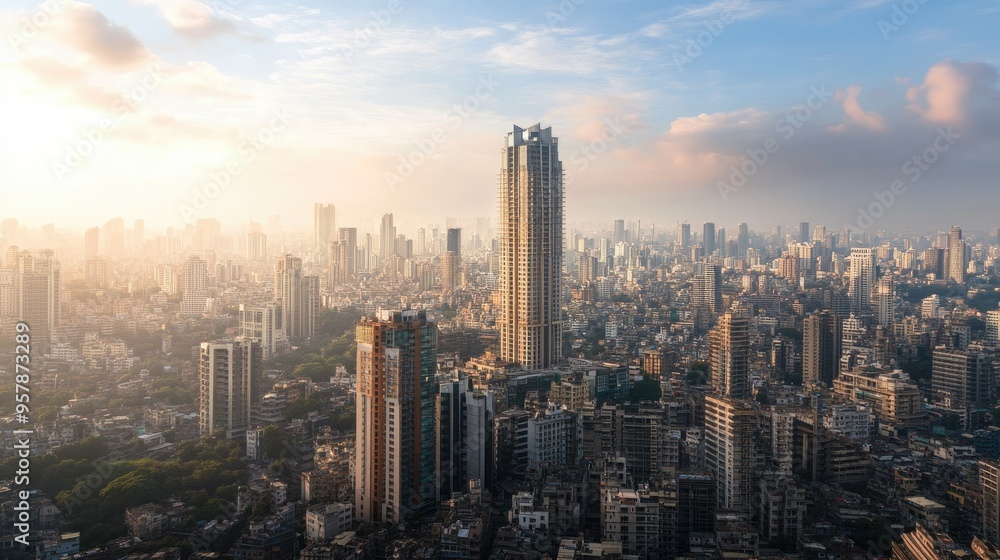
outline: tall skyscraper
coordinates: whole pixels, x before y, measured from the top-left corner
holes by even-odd
[[[497,321],[500,333],[500,358],[532,369],[549,367],[562,358],[562,326],[563,192],[562,164],[559,159],[557,138],[553,137],[551,127],[543,128],[536,124],[526,129],[514,126],[513,132],[507,134],[502,153],[499,201],[500,275],[499,279],[500,309]]]
[[[873,308],[876,324],[886,327],[892,327],[895,321],[895,301],[896,295],[895,280],[890,276],[884,276],[877,281],[874,292],[873,299]]]
[[[690,247],[691,241],[691,235],[690,224],[685,222],[678,225],[677,236],[677,242],[681,250],[686,250]]]
[[[747,257],[747,252],[750,246],[750,238],[748,224],[744,223],[740,223],[738,226],[738,235],[737,239],[738,247],[738,257],[743,258]]]
[[[993,367],[992,356],[978,348],[972,347],[966,350],[955,350],[940,346],[934,349],[932,356],[932,401],[952,409],[963,409],[974,410],[993,406]]]
[[[694,308],[714,314],[722,312],[723,301],[722,296],[722,270],[720,265],[713,263],[696,263],[695,274],[692,281],[691,303]]]
[[[331,278],[335,284],[341,284],[349,282],[357,277],[358,270],[357,263],[358,257],[357,228],[340,228],[338,232],[338,240],[330,244],[330,254]]]
[[[182,295],[181,308],[181,314],[189,316],[200,316],[205,313],[208,295],[208,263],[194,254],[184,261],[182,275],[180,279]]]
[[[393,223],[393,214],[388,213],[383,215],[380,226],[379,249],[379,259],[385,265],[395,253],[396,233],[396,229]]]
[[[714,388],[724,397],[735,399],[748,399],[752,397],[749,376],[750,334],[750,319],[727,312],[721,316],[709,335],[711,372]]]
[[[988,542],[994,544],[1000,542],[1000,462],[992,460],[979,460],[979,481],[982,495],[981,506],[983,536]]]
[[[613,224],[612,239],[612,244],[616,244],[623,241],[628,241],[626,238],[626,232],[625,223],[624,219],[616,219]]]
[[[714,475],[716,482],[718,508],[733,510],[747,519],[751,518],[756,487],[754,481],[756,466],[756,432],[758,425],[757,415],[748,402],[709,394],[705,399],[705,465]]]
[[[260,381],[262,361],[261,347],[257,342],[246,339],[229,339],[202,343],[200,347],[199,372],[200,404],[200,434],[207,435],[223,429],[227,438],[241,437],[249,426],[251,411],[256,399]]]
[[[100,237],[100,228],[96,227],[92,227],[86,231],[85,235],[84,254],[84,258],[87,260],[97,258],[100,253],[100,247],[99,243]]]
[[[447,228],[446,250],[441,258],[441,280],[442,290],[446,292],[453,292],[459,284],[461,271],[461,236],[462,230],[459,228]]]
[[[809,222],[800,222],[799,231],[799,237],[798,241],[801,243],[806,243],[810,241],[810,226]]]
[[[336,212],[334,204],[328,204],[316,203],[314,206],[314,249],[321,254],[325,254],[331,244],[336,238]]]
[[[103,226],[102,236],[102,254],[113,261],[116,259],[120,259],[124,256],[125,242],[125,234],[124,219],[117,217],[110,220]]]
[[[266,234],[259,231],[252,231],[247,234],[245,255],[248,260],[254,262],[258,262],[262,261],[266,258],[267,252]]]
[[[134,221],[132,233],[132,245],[133,249],[136,253],[141,255],[144,249],[145,237],[145,225],[144,220],[139,219]]]
[[[934,274],[936,279],[940,280],[944,278],[945,269],[946,251],[944,248],[930,247],[923,252],[923,267],[925,274]]]
[[[807,316],[804,321],[803,346],[803,385],[812,386],[822,383],[827,387],[832,387],[833,383],[839,372],[839,366],[842,350],[842,324],[839,318],[828,311],[824,311]]]
[[[436,431],[435,420],[438,385],[435,381],[437,328],[435,323],[427,321],[425,311],[380,311],[378,319],[363,319],[357,326],[357,359],[355,479],[355,517],[367,523],[399,523],[419,512],[432,512],[437,504],[436,447]]]
[[[275,270],[274,299],[281,305],[282,328],[288,338],[309,338],[315,333],[316,321],[320,311],[319,280],[317,276],[303,276],[301,258],[286,255],[277,259]]]
[[[15,298],[16,318],[29,324],[32,342],[42,346],[53,341],[61,320],[61,301],[62,279],[60,262],[54,258],[52,251],[41,251],[35,258],[25,251],[12,259],[15,267],[13,293]]]
[[[715,252],[716,244],[716,237],[715,224],[711,222],[706,222],[703,226],[703,236],[702,243],[705,255],[710,256]]]
[[[494,481],[494,393],[473,390],[470,377],[442,382],[436,411],[437,443],[438,502],[450,499],[453,493],[467,491],[469,481],[479,481],[483,488],[492,488]]]
[[[858,313],[869,310],[871,306],[872,292],[875,286],[876,270],[875,250],[870,248],[853,247],[848,258],[849,262],[848,278],[849,284],[848,291],[852,312]]]
[[[946,254],[947,279],[961,284],[965,282],[966,264],[966,245],[964,241],[962,231],[959,226],[953,226],[948,237],[948,244]]]
[[[194,244],[196,249],[200,251],[213,250],[217,249],[221,243],[221,234],[222,236],[221,224],[217,219],[211,218],[200,218],[196,221],[195,228]]]

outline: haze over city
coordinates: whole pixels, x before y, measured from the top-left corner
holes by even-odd
[[[82,3],[62,0],[39,5],[15,0],[0,10],[0,34],[8,39],[0,50],[0,185],[9,193],[4,212],[27,224],[81,228],[122,214],[160,228],[184,225],[183,205],[190,205],[209,178],[234,160],[242,167],[222,192],[197,214],[233,223],[280,213],[286,224],[308,225],[308,209],[297,201],[335,199],[343,215],[369,219],[389,210],[414,221],[491,214],[496,194],[496,155],[510,123],[552,125],[559,136],[567,175],[567,215],[570,220],[608,219],[608,211],[666,225],[686,220],[778,223],[784,215],[834,225],[852,222],[896,179],[906,180],[908,189],[874,228],[942,228],[961,221],[969,227],[991,227],[991,206],[967,202],[995,191],[1000,110],[996,5],[986,1],[896,3],[874,0],[788,2],[723,0],[665,6],[655,2],[520,2],[455,6],[449,2],[374,4],[210,2],[175,0]],[[721,196],[719,182],[732,183],[733,171],[770,138],[777,150],[737,191]],[[915,180],[901,168],[932,146],[942,128],[961,138]]]
[[[1000,6],[978,0],[707,0],[680,2],[569,0],[494,3],[201,0],[9,0],[0,12],[0,329],[0,559],[14,560],[1000,560],[1000,41]]]

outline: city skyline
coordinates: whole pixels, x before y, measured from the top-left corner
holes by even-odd
[[[989,37],[997,11],[986,2],[920,3],[904,12],[893,2],[813,2],[800,5],[726,0],[666,8],[643,2],[619,11],[580,1],[501,12],[494,7],[466,7],[441,20],[429,18],[436,11],[392,2],[378,9],[209,4],[186,2],[59,4],[53,13],[30,19],[42,8],[18,1],[0,13],[0,28],[10,39],[0,76],[16,86],[0,96],[7,128],[0,138],[5,155],[0,184],[36,194],[11,201],[9,212],[28,222],[87,227],[83,217],[111,204],[119,214],[144,215],[152,227],[181,227],[190,219],[255,217],[262,205],[291,223],[307,223],[311,212],[295,200],[327,200],[361,214],[488,214],[496,184],[491,154],[512,122],[543,122],[562,132],[568,191],[567,216],[576,220],[607,218],[605,211],[655,222],[741,222],[746,211],[772,223],[789,214],[812,223],[855,224],[864,230],[897,229],[916,220],[942,220],[972,229],[992,227],[989,210],[947,195],[956,186],[973,196],[989,196],[997,172],[997,54]],[[804,48],[792,52],[761,38],[778,29],[811,29]],[[551,96],[525,95],[527,84],[546,86]]]
[[[1000,228],[995,181],[1000,175],[1000,7],[984,0],[929,3],[925,0],[723,0],[470,4],[392,0],[361,6],[341,2],[247,3],[242,0],[14,0],[0,12],[0,181],[11,193],[0,219],[0,369],[0,547],[2,559],[273,560],[453,559],[594,560],[681,558],[998,560],[1000,556]]]

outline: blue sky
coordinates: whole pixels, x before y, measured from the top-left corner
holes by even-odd
[[[308,221],[312,202],[333,202],[347,223],[392,211],[401,224],[494,213],[499,146],[510,125],[551,124],[559,140],[567,176],[567,211],[570,221],[626,217],[670,225],[678,221],[748,222],[757,226],[806,220],[838,229],[847,222],[863,228],[941,228],[956,222],[981,228],[996,227],[1000,95],[997,90],[1000,8],[995,2],[915,0],[644,2],[356,2],[262,3],[250,1],[138,0],[87,3],[53,0],[44,4],[5,2],[0,20],[0,123],[0,184],[6,193],[35,193],[8,201],[6,213],[27,222],[82,227],[118,215],[165,227],[203,216],[242,222],[280,212],[288,223]],[[898,179],[907,185],[868,227],[859,217]],[[770,139],[776,149],[737,187],[733,173]],[[922,154],[934,159],[915,181],[903,165]]]

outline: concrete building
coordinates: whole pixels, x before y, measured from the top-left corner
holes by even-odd
[[[307,508],[305,518],[306,531],[305,535],[307,542],[320,542],[332,539],[338,535],[351,529],[353,517],[353,506],[349,503],[330,503],[315,505]]]
[[[849,285],[848,292],[851,303],[851,311],[855,313],[861,313],[871,309],[872,294],[875,287],[876,273],[876,262],[875,249],[856,247],[852,248],[848,259],[849,263],[848,278]]]
[[[275,267],[274,298],[281,308],[281,328],[289,339],[311,337],[315,333],[316,323],[320,310],[319,277],[315,276],[303,275],[301,258],[286,255],[277,259]]]
[[[993,363],[992,356],[975,347],[964,350],[949,349],[944,346],[938,346],[933,350],[932,365],[932,402],[952,410],[973,410],[993,406]]]
[[[437,450],[436,454],[438,478],[438,501],[449,500],[456,494],[468,491],[470,481],[477,481],[482,487],[489,488],[493,486],[495,473],[494,428],[494,396],[492,392],[474,390],[470,377],[459,380],[451,380],[440,383],[435,416]]]
[[[200,402],[199,418],[201,435],[207,435],[223,429],[227,438],[243,437],[251,422],[251,411],[256,401],[261,376],[262,352],[259,343],[245,339],[231,339],[202,343],[200,347],[199,372]]]
[[[517,363],[528,369],[548,368],[562,359],[562,348],[563,173],[558,151],[558,139],[553,137],[551,128],[542,128],[537,124],[525,129],[515,126],[507,136],[502,152],[499,197],[498,239],[500,244],[499,311],[496,319],[500,340],[500,357],[507,362]]]
[[[550,403],[545,411],[540,411],[527,421],[527,444],[528,468],[537,469],[544,463],[551,466],[576,464],[582,457],[582,431],[578,425],[579,414],[568,411],[558,404]]]
[[[716,325],[709,334],[711,375],[713,385],[720,394],[731,399],[747,399],[752,396],[749,375],[750,336],[750,319],[727,313],[720,317]]]
[[[803,346],[803,385],[812,386],[822,384],[827,387],[831,387],[839,372],[839,364],[842,352],[842,324],[839,318],[828,311],[824,311],[807,316],[804,321]]]
[[[436,504],[435,411],[438,387],[435,382],[437,333],[437,324],[428,321],[424,311],[382,311],[376,319],[365,318],[357,325],[357,393],[355,477],[355,517],[367,523],[387,522],[400,523],[418,512],[431,512]]]
[[[747,519],[752,517],[753,495],[756,489],[753,478],[756,467],[756,443],[757,415],[748,402],[712,395],[705,397],[705,457],[706,467],[715,477],[717,488],[717,504],[719,508],[734,510]]]
[[[282,309],[274,302],[260,305],[249,305],[239,304],[239,328],[238,333],[240,337],[256,341],[262,347],[263,359],[267,360],[289,350],[288,340],[281,326],[282,322],[281,315]]]

